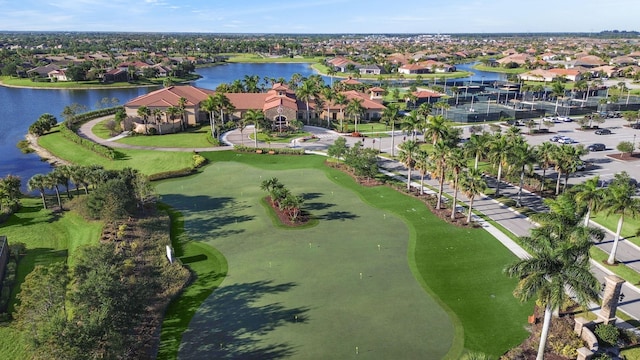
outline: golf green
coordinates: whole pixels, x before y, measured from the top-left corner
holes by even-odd
[[[453,345],[461,341],[450,317],[435,300],[428,295],[413,274],[407,260],[410,234],[406,224],[394,215],[368,205],[352,191],[336,184],[323,171],[312,169],[269,171],[234,162],[218,162],[209,166],[198,176],[162,182],[158,187],[164,201],[183,213],[186,234],[193,240],[207,243],[221,252],[228,262],[228,274],[223,282],[199,308],[183,336],[179,352],[180,359],[232,358],[271,359],[275,358],[338,359],[361,357],[386,359],[445,358]],[[305,206],[319,221],[316,226],[304,229],[286,229],[276,225],[260,201],[267,194],[260,189],[261,181],[274,176],[295,194],[305,195]]]

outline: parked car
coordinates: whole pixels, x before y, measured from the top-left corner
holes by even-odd
[[[606,146],[604,144],[600,143],[595,143],[590,145],[586,148],[590,151],[602,151],[606,150]]]
[[[562,116],[557,118],[559,119],[557,120],[564,122],[571,122],[574,120],[567,116]]]
[[[553,142],[557,142],[562,138],[564,137],[560,135],[555,135],[549,139],[551,140],[549,141]]]
[[[631,128],[636,129],[640,129],[640,123],[633,123],[635,124],[631,124]]]
[[[563,144],[572,144],[576,142],[574,139],[570,138],[565,136],[566,137],[562,137],[556,142]]]
[[[600,135],[608,135],[612,133],[609,129],[599,129],[595,131],[595,134]]]
[[[576,168],[577,171],[581,171],[586,170],[587,166],[587,164],[583,161],[579,162]]]

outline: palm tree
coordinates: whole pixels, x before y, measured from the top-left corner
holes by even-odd
[[[585,227],[589,225],[590,215],[592,211],[595,207],[597,203],[601,201],[604,194],[602,188],[599,188],[599,176],[595,176],[587,180],[582,183],[575,186],[572,190],[575,189],[575,201],[580,205],[586,208],[586,212],[584,222]]]
[[[534,298],[545,307],[544,317],[537,356],[536,360],[543,360],[550,325],[553,312],[557,310],[571,297],[579,304],[586,305],[591,301],[597,300],[600,286],[598,281],[590,271],[589,258],[589,248],[592,244],[589,230],[585,231],[579,226],[569,227],[566,232],[550,236],[553,232],[544,227],[532,230],[532,237],[522,237],[521,241],[526,247],[531,249],[531,257],[517,261],[506,267],[504,271],[508,276],[518,278],[518,283],[514,292],[514,296],[524,302]]]
[[[432,160],[435,165],[436,170],[439,182],[439,187],[437,200],[436,209],[441,209],[444,183],[447,166],[446,159],[447,161],[447,155],[449,151],[449,147],[447,145],[443,140],[439,140],[433,147],[430,155]]]
[[[40,193],[43,204],[43,209],[47,209],[45,194],[45,190],[47,186],[46,176],[42,174],[36,174],[30,178],[27,184],[29,191],[33,191],[37,189]]]
[[[411,132],[411,139],[415,141],[416,132],[420,126],[421,121],[419,116],[417,110],[411,110],[408,115],[403,117],[401,124],[401,129],[405,131]]]
[[[351,115],[353,116],[354,124],[354,131],[357,132],[358,119],[364,111],[364,109],[362,105],[363,100],[356,98],[352,98],[348,103],[346,107],[346,113]]]
[[[466,166],[466,160],[463,153],[462,149],[458,147],[454,147],[449,150],[446,159],[447,165],[450,169],[453,182],[452,186],[454,190],[453,200],[451,212],[451,220],[455,220],[455,216],[457,203],[457,199],[459,187],[460,174]]]
[[[53,171],[44,176],[44,184],[47,188],[54,189],[56,194],[57,201],[60,209],[63,209],[62,206],[59,190],[59,186],[60,182],[59,181],[58,174]]]
[[[498,171],[496,185],[495,197],[499,197],[500,184],[502,176],[503,166],[507,164],[509,150],[512,146],[512,144],[509,140],[507,136],[500,134],[496,134],[496,136],[490,141],[489,146],[489,156],[491,160],[494,164],[498,166]]]
[[[565,93],[565,86],[562,82],[558,81],[554,81],[551,88],[552,92],[556,99],[556,102],[554,111],[557,115],[558,102],[561,97],[564,97]]]
[[[330,87],[333,88],[333,76],[336,75],[337,72],[335,68],[331,65],[329,65],[327,71],[327,75],[330,76]]]
[[[486,182],[481,173],[478,169],[468,169],[462,176],[460,185],[463,192],[469,199],[469,206],[466,223],[470,223],[473,208],[473,204],[475,197],[485,191],[487,186]]]
[[[340,117],[340,132],[344,132],[343,119],[344,121],[344,107],[348,102],[348,100],[345,94],[341,93],[337,93],[333,101],[335,105],[339,107],[340,109],[341,116]]]
[[[524,182],[525,175],[527,168],[531,171],[536,159],[533,147],[524,142],[518,144],[511,149],[509,159],[509,163],[516,168],[520,168],[520,178],[516,204],[517,208],[521,206],[521,199]]]
[[[331,121],[330,117],[331,113],[331,104],[334,100],[336,96],[336,94],[332,88],[330,87],[324,87],[321,91],[323,97],[326,105],[327,106],[326,111],[327,109],[327,128],[331,129]]]
[[[615,174],[614,181],[608,187],[604,195],[600,208],[604,209],[608,215],[616,214],[620,215],[612,249],[608,259],[606,263],[613,265],[615,262],[615,257],[621,233],[625,215],[629,215],[634,216],[640,212],[640,199],[634,198],[636,188],[631,184],[629,175],[625,172]]]
[[[250,123],[254,125],[254,147],[257,148],[257,144],[258,140],[257,131],[258,128],[264,125],[265,118],[264,114],[261,110],[253,109],[249,109],[245,114],[244,120],[246,123]]]
[[[151,114],[151,110],[147,107],[143,105],[144,106],[140,106],[137,110],[137,115],[141,117],[143,120],[143,121],[145,128],[145,134],[148,134],[147,123],[148,118]]]
[[[415,160],[414,161],[415,154],[419,147],[418,143],[414,140],[410,140],[405,142],[400,145],[400,160],[407,168],[407,191],[411,191],[411,171],[414,166]]]
[[[538,164],[542,170],[541,182],[540,189],[540,193],[543,193],[546,180],[546,172],[548,168],[552,165],[554,159],[553,155],[558,149],[558,145],[550,142],[544,142],[535,148],[535,152],[537,159]]]
[[[179,115],[181,120],[181,129],[183,132],[186,128],[186,121],[187,123],[186,116],[186,106],[188,101],[185,97],[180,97],[178,101],[178,107],[177,105]]]
[[[395,124],[397,120],[401,117],[399,110],[398,104],[389,104],[389,106],[383,110],[382,120],[390,123],[392,127],[391,144],[391,156],[394,157],[395,143],[395,138],[394,134],[395,130]]]
[[[430,116],[428,117],[425,129],[425,137],[430,137],[432,140],[432,144],[435,145],[437,141],[445,136],[448,132],[450,127],[447,123],[445,118],[441,115],[434,116]]]
[[[175,131],[175,119],[180,116],[180,109],[174,106],[169,106],[165,111],[166,116],[171,120],[172,126],[172,131]]]
[[[210,125],[212,138],[217,139],[216,135],[215,124],[215,119],[216,103],[214,98],[212,95],[208,95],[206,99],[201,102],[200,107],[203,110],[208,112],[209,116]]]
[[[469,141],[464,144],[464,151],[469,155],[473,155],[475,159],[474,162],[474,169],[478,169],[479,161],[481,156],[482,156],[487,152],[490,138],[485,132],[480,134],[472,134],[469,139]]]
[[[318,90],[315,86],[315,83],[309,80],[305,80],[300,87],[298,87],[295,91],[297,99],[304,101],[306,105],[306,115],[307,125],[311,124],[310,123],[310,115],[309,104],[310,100],[317,96]]]
[[[422,149],[418,149],[414,157],[415,165],[414,163],[414,168],[418,170],[420,174],[421,178],[420,183],[421,185],[420,190],[420,194],[423,195],[424,193],[424,179],[431,166],[429,155],[428,151]]]
[[[152,114],[155,120],[156,127],[157,125],[158,127],[160,135],[162,132],[162,127],[160,126],[162,118],[163,111],[162,110],[158,108],[154,108],[152,111]]]
[[[230,112],[234,111],[235,108],[229,99],[224,93],[220,92],[215,92],[217,93],[213,96],[216,110],[220,113],[219,117],[223,126],[224,124],[224,117],[225,111]]]
[[[560,185],[560,174],[564,174],[565,179],[564,184],[563,191],[566,190],[568,184],[568,180],[571,174],[577,171],[578,167],[583,161],[579,157],[587,153],[583,145],[573,146],[564,144],[559,146],[558,150],[553,154],[555,167],[559,177],[556,180],[556,195],[559,195]]]

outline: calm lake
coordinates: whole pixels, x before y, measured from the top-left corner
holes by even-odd
[[[64,107],[73,103],[84,105],[91,109],[95,109],[98,102],[105,97],[118,99],[122,104],[135,97],[154,90],[153,88],[117,89],[83,90],[56,90],[9,88],[0,86],[0,178],[10,174],[21,176],[24,189],[29,178],[35,174],[48,172],[50,168],[46,162],[42,162],[36,154],[22,154],[16,147],[17,142],[23,139],[30,125],[43,113],[51,113],[62,121],[61,113]],[[308,64],[296,63],[278,63],[262,64],[236,63],[198,69],[197,72],[203,77],[192,84],[199,87],[214,89],[221,83],[230,83],[237,79],[243,79],[245,75],[258,75],[262,83],[265,77],[272,78],[284,78],[288,80],[292,74],[297,73],[306,77],[315,73]],[[463,80],[497,80],[502,78],[500,74],[480,72],[476,72],[475,76]],[[463,64],[460,68],[468,69],[469,64]],[[329,77],[324,79],[329,84]]]

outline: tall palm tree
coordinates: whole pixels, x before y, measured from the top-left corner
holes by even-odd
[[[540,193],[543,193],[546,180],[546,172],[549,167],[553,164],[553,155],[558,149],[558,145],[550,142],[544,142],[535,148],[535,152],[538,164],[542,170],[541,182],[540,189]]]
[[[428,117],[425,129],[425,137],[430,137],[434,146],[438,140],[445,136],[448,132],[450,127],[447,123],[445,118],[441,115],[436,115],[434,116],[430,116]]]
[[[399,108],[397,104],[391,103],[388,107],[383,110],[382,120],[387,122],[391,124],[392,128],[391,142],[391,156],[394,157],[395,143],[395,138],[394,134],[395,130],[395,123],[400,119],[401,115],[399,111]]]
[[[475,197],[485,191],[487,186],[486,181],[483,177],[481,172],[477,169],[469,169],[463,173],[460,183],[461,188],[464,194],[468,197],[469,201],[469,207],[466,222],[467,224],[470,223],[473,208],[473,204]]]
[[[420,190],[420,194],[423,195],[424,193],[424,180],[425,176],[428,172],[431,167],[431,163],[429,157],[429,152],[425,150],[419,148],[416,152],[414,157],[415,163],[414,168],[418,170],[420,174],[421,178],[420,183],[421,185]]]
[[[509,149],[513,146],[508,137],[504,135],[500,134],[496,134],[496,136],[490,141],[489,146],[489,156],[493,164],[498,166],[498,172],[497,176],[495,196],[498,197],[500,193],[500,187],[502,176],[503,166],[507,164],[508,158]]]
[[[480,134],[472,134],[469,139],[469,141],[464,144],[464,150],[466,154],[474,156],[474,169],[478,169],[479,161],[481,157],[485,155],[488,150],[488,147],[490,138],[487,133],[482,133]]]
[[[563,174],[565,179],[564,184],[563,191],[566,190],[568,184],[568,180],[571,174],[576,172],[580,164],[582,163],[581,156],[586,154],[586,150],[582,145],[574,146],[563,144],[558,149],[553,155],[555,168],[558,173],[558,177],[556,180],[556,195],[558,195],[560,191],[560,175]]]
[[[344,93],[337,93],[334,98],[333,103],[340,108],[340,132],[344,132],[344,128],[343,124],[344,118],[344,108],[347,103],[348,103],[348,99]]]
[[[545,307],[544,317],[537,356],[536,360],[543,360],[548,334],[553,312],[558,309],[571,297],[579,304],[586,305],[591,301],[597,300],[600,287],[599,282],[590,271],[589,258],[589,248],[592,244],[590,234],[579,226],[569,227],[566,232],[554,237],[548,235],[553,233],[544,227],[537,229],[532,229],[532,237],[522,237],[521,241],[527,248],[531,249],[531,257],[516,262],[507,266],[504,271],[508,276],[518,278],[518,283],[514,292],[514,296],[524,302],[534,298]]]
[[[180,97],[178,101],[178,107],[177,105],[179,115],[181,120],[181,129],[183,132],[186,128],[186,121],[187,123],[186,116],[186,106],[188,102],[187,98],[181,97]]]
[[[206,99],[201,102],[200,107],[203,110],[208,112],[210,125],[211,133],[213,139],[217,139],[216,135],[215,122],[216,101],[212,95],[208,95]]]
[[[625,172],[615,174],[614,181],[610,184],[605,192],[603,200],[600,207],[609,215],[616,214],[620,215],[612,249],[608,259],[607,263],[611,265],[615,263],[615,257],[621,233],[625,215],[629,215],[634,216],[640,212],[640,199],[634,198],[636,188],[631,184],[629,175]]]
[[[137,115],[141,117],[143,120],[143,121],[145,128],[145,134],[148,134],[147,124],[148,118],[151,114],[151,110],[147,107],[143,105],[144,106],[140,106],[137,110]]]
[[[327,117],[327,128],[331,129],[331,104],[334,100],[336,96],[336,94],[334,90],[330,87],[324,87],[321,91],[323,97],[326,105]]]
[[[445,175],[447,167],[446,159],[450,148],[443,140],[439,140],[433,147],[430,155],[431,159],[435,166],[439,182],[439,187],[437,200],[436,209],[441,209]]]
[[[599,187],[599,176],[595,176],[575,186],[572,190],[575,189],[575,201],[580,205],[586,208],[586,213],[584,219],[584,225],[585,227],[589,225],[590,215],[596,204],[602,200],[604,193],[603,189]]]
[[[509,162],[514,168],[518,168],[520,172],[520,178],[516,204],[517,207],[521,207],[522,188],[523,190],[525,174],[527,170],[532,171],[533,164],[535,163],[536,159],[533,147],[524,142],[518,144],[511,149],[509,156]]]
[[[59,180],[58,174],[53,171],[44,176],[44,183],[47,188],[54,189],[56,194],[57,201],[60,209],[62,209],[62,205],[59,190],[60,181]]]
[[[304,101],[306,105],[306,122],[308,126],[310,123],[310,107],[309,103],[313,98],[317,97],[319,91],[314,81],[307,79],[295,90],[296,96],[300,100]]]
[[[34,174],[29,180],[27,184],[29,191],[33,191],[37,189],[40,193],[41,198],[43,203],[43,209],[47,209],[45,194],[45,190],[47,186],[46,176],[42,174]]]
[[[561,97],[564,97],[565,93],[565,86],[562,82],[558,81],[554,81],[551,88],[552,92],[556,99],[555,110],[554,108],[554,113],[557,113],[558,106],[558,102]]]
[[[175,119],[179,117],[180,115],[180,109],[174,106],[169,106],[165,111],[166,116],[171,120],[172,126],[172,131],[175,131]]]
[[[161,135],[162,133],[162,127],[160,126],[162,118],[163,111],[159,108],[155,108],[152,110],[152,114],[154,118],[156,126],[158,126],[159,132]]]
[[[364,108],[362,105],[363,100],[356,98],[352,98],[348,103],[346,107],[346,113],[351,115],[352,117],[353,115],[354,125],[354,131],[358,133],[358,121],[359,117],[363,114],[364,110]]]
[[[220,92],[215,92],[217,93],[213,96],[216,110],[220,113],[219,117],[222,125],[224,125],[224,118],[225,112],[231,112],[235,110],[234,106],[229,99],[224,93]]]
[[[446,157],[446,161],[451,173],[452,181],[452,186],[454,190],[453,200],[451,214],[451,220],[455,220],[455,216],[456,210],[460,175],[463,170],[466,166],[466,159],[463,152],[461,148],[457,147],[454,147],[449,150]]]
[[[400,161],[404,164],[407,169],[407,191],[411,191],[411,173],[413,168],[415,164],[415,154],[419,147],[418,143],[414,140],[410,140],[405,142],[400,145]]]
[[[257,147],[258,138],[257,133],[258,128],[262,128],[264,126],[265,118],[264,113],[260,110],[254,109],[250,109],[245,113],[244,122],[250,123],[254,125],[254,147],[258,148]]]
[[[417,110],[411,110],[407,115],[402,118],[401,129],[405,131],[411,132],[411,140],[415,140],[416,133],[420,125],[421,120],[418,114]]]

